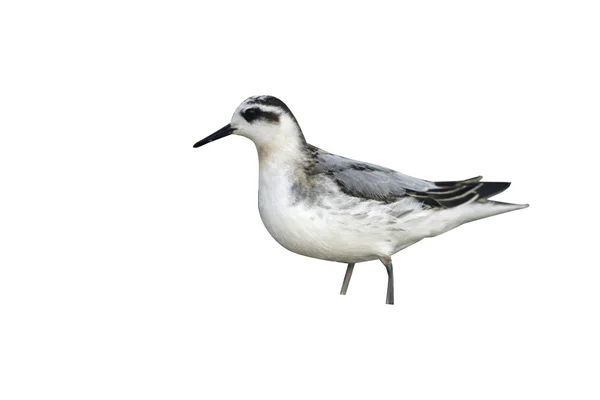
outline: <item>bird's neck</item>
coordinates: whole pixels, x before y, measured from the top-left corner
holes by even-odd
[[[309,153],[307,144],[302,134],[280,135],[277,139],[261,142],[256,140],[255,143],[259,159],[259,164],[261,168],[268,166],[275,167],[284,169],[300,167],[307,163],[307,157]]]
[[[259,168],[261,188],[265,189],[284,186],[290,186],[298,182],[307,184],[310,179],[308,171],[311,165],[314,165],[313,157],[308,144],[303,140],[287,140],[281,143],[256,144],[259,160]]]

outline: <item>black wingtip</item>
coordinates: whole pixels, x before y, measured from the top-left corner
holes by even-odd
[[[440,188],[453,187],[455,187],[459,185],[463,185],[475,183],[479,182],[483,177],[481,176],[477,176],[475,177],[460,181],[443,181],[433,182],[434,184]]]
[[[476,191],[480,199],[486,199],[496,195],[506,190],[511,184],[510,182],[481,182],[484,184]]]
[[[415,192],[407,191],[408,195],[416,198],[425,204],[432,207],[452,208],[479,199],[487,199],[504,191],[510,186],[511,182],[480,182],[481,177],[476,177],[464,181],[448,182],[437,182],[435,183],[438,188],[425,192]]]

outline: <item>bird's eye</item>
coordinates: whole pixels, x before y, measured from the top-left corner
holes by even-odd
[[[245,110],[242,114],[242,115],[247,122],[251,122],[255,120],[260,117],[260,112],[258,108],[250,108]]]
[[[270,123],[278,123],[280,115],[276,112],[266,111],[261,109],[257,107],[249,108],[242,112],[242,116],[247,122],[251,123],[256,120],[261,120]]]

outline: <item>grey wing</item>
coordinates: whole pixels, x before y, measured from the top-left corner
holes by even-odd
[[[356,197],[387,202],[395,202],[406,196],[412,197],[431,207],[446,208],[454,207],[478,199],[486,199],[505,190],[511,184],[506,182],[481,182],[482,176],[460,181],[433,182],[409,176],[381,166],[349,159],[329,153],[315,147],[310,146],[315,158],[315,163],[310,173],[315,174],[325,174],[331,177],[338,186],[344,193]]]
[[[314,153],[316,157],[316,162],[311,172],[313,174],[326,174],[332,177],[342,191],[352,196],[389,202],[395,201],[404,196],[410,191],[423,192],[437,187],[435,183],[406,175],[387,168],[372,164],[349,159],[326,152],[320,149],[314,148]]]

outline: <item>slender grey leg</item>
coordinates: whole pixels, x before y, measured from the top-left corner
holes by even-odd
[[[340,294],[345,296],[348,288],[355,264],[353,263],[349,263],[347,267],[347,268],[344,279]]]
[[[381,263],[382,262],[386,268],[388,276],[388,284],[387,289],[386,304],[394,304],[394,289],[393,268],[392,261],[390,257],[386,257],[381,259]]]

